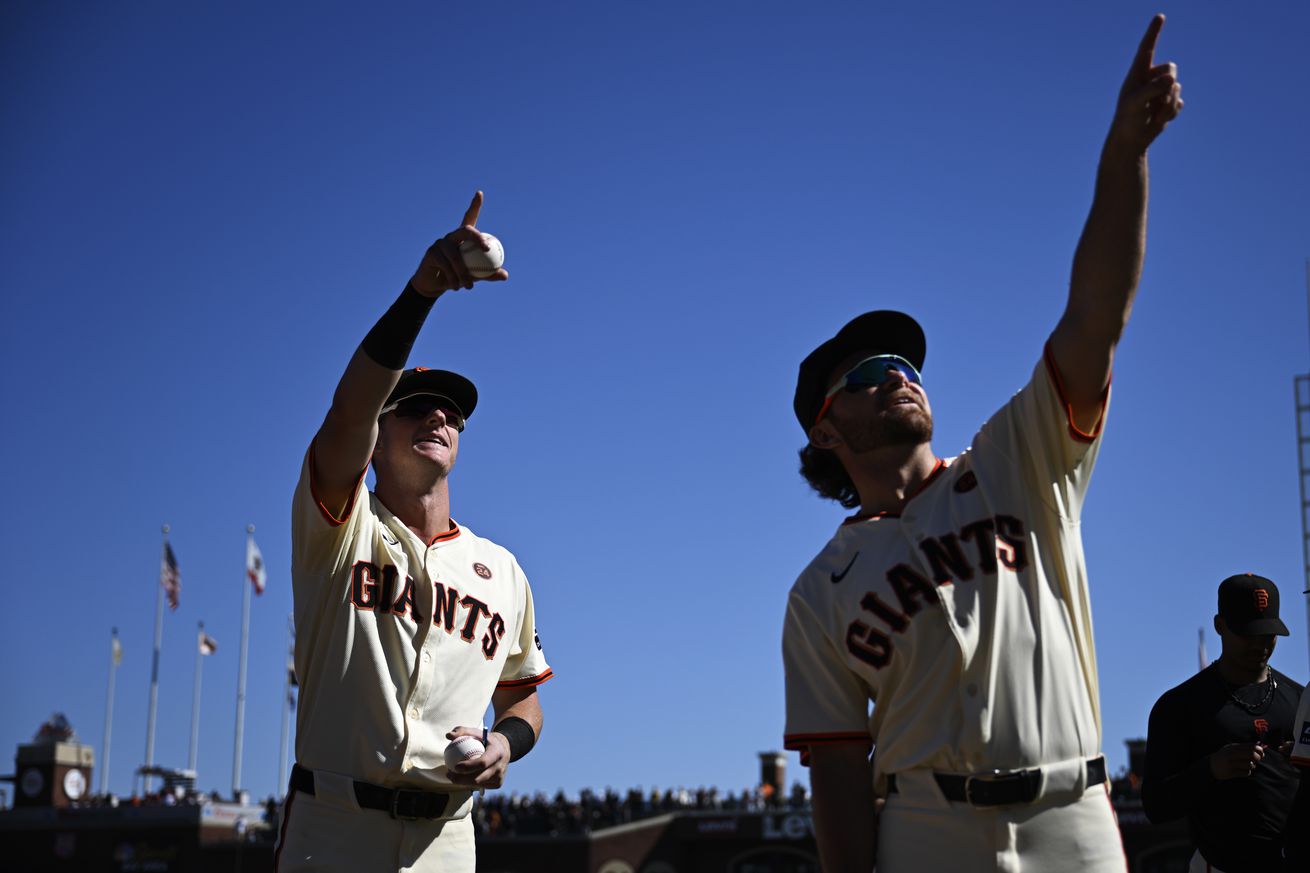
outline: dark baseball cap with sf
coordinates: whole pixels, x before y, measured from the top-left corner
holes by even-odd
[[[808,434],[823,404],[832,370],[844,359],[857,352],[864,352],[868,355],[893,354],[905,359],[921,372],[926,352],[926,340],[922,329],[912,317],[901,312],[890,310],[878,310],[865,313],[848,322],[837,334],[810,353],[800,365],[794,400],[794,411],[803,430]]]
[[[1218,591],[1218,613],[1232,632],[1241,636],[1270,635],[1289,636],[1289,631],[1279,616],[1279,594],[1277,586],[1269,579],[1249,573],[1232,575],[1221,582]]]
[[[478,397],[476,388],[469,379],[452,371],[415,367],[404,371],[383,407],[386,409],[412,396],[427,395],[444,397],[451,401],[461,415],[467,420],[476,406]]]

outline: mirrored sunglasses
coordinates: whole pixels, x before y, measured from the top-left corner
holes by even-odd
[[[465,427],[465,418],[455,408],[454,403],[444,396],[428,395],[414,395],[384,407],[380,414],[394,413],[400,419],[423,419],[428,417],[434,409],[440,409],[449,425],[461,433]]]
[[[911,363],[902,357],[888,354],[875,356],[865,359],[846,372],[825,395],[824,402],[815,420],[816,425],[821,420],[835,397],[840,391],[855,392],[867,387],[880,386],[890,378],[893,372],[901,374],[906,381],[922,385],[921,375]]]

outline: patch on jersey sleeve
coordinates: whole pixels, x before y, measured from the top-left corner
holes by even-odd
[[[960,493],[966,493],[975,489],[978,483],[977,478],[974,472],[971,470],[965,472],[958,478],[953,487],[955,492]]]
[[[488,567],[480,562],[476,562],[471,566],[476,575],[484,579],[488,580],[492,578],[492,573]]]
[[[542,645],[539,634],[534,627],[534,643],[538,651],[542,651]]]
[[[1310,721],[1305,721],[1302,726],[1299,742],[1303,744],[1310,744]]]

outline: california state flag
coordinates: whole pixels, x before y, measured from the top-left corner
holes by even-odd
[[[248,537],[247,544],[247,575],[253,585],[256,594],[262,594],[266,584],[266,571],[260,550],[252,537]]]

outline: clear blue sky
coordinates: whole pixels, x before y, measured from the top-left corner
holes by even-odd
[[[200,786],[230,786],[245,527],[255,523],[271,579],[253,608],[243,782],[258,797],[275,792],[289,581],[289,504],[302,457],[351,351],[404,284],[426,245],[456,224],[474,189],[486,190],[482,226],[504,240],[512,281],[440,300],[410,360],[467,372],[483,392],[452,482],[455,518],[515,551],[535,588],[542,641],[558,677],[541,688],[547,726],[539,749],[511,770],[511,789],[754,784],[759,751],[780,748],[784,718],[779,635],[787,588],[844,515],[810,494],[795,470],[803,435],[789,408],[798,360],[849,318],[872,307],[906,308],[925,324],[938,453],[956,455],[983,419],[1024,383],[1064,304],[1071,255],[1089,205],[1097,155],[1124,71],[1157,3],[895,4],[667,3],[346,5],[23,2],[0,10],[0,267],[5,298],[0,368],[6,414],[0,442],[14,478],[3,536],[9,608],[0,628],[0,759],[58,710],[100,750],[111,626],[122,632],[110,786],[124,793],[143,754],[161,523],[170,523],[184,584],[181,609],[166,616],[156,761],[182,767],[187,757],[196,621],[204,621],[221,648],[205,663]],[[1280,583],[1291,635],[1273,664],[1302,681],[1308,673],[1292,377],[1308,370],[1305,260],[1310,251],[1309,6],[1288,0],[1249,7],[1213,2],[1168,5],[1159,58],[1179,63],[1187,109],[1152,150],[1151,242],[1137,307],[1118,359],[1110,422],[1084,519],[1101,672],[1106,750],[1117,771],[1157,696],[1195,671],[1198,626],[1217,655],[1211,623],[1216,582],[1234,571],[1257,570]]]

